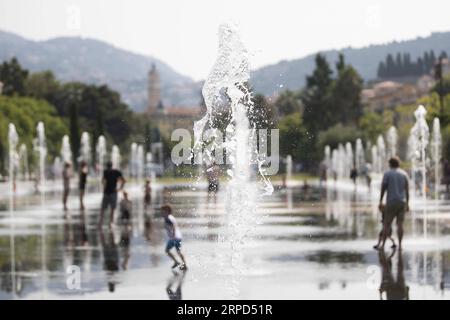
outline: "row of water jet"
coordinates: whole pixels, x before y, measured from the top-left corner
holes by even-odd
[[[219,27],[219,43],[218,56],[212,69],[206,80],[202,91],[207,111],[204,117],[194,124],[195,141],[194,146],[194,155],[198,155],[200,149],[202,154],[202,159],[212,159],[215,151],[225,147],[228,161],[230,168],[227,172],[229,179],[226,191],[226,228],[224,233],[219,236],[220,253],[225,255],[220,269],[224,273],[232,275],[227,284],[233,296],[238,295],[240,278],[245,268],[243,261],[245,244],[251,236],[256,225],[255,214],[257,206],[257,197],[265,192],[271,192],[271,185],[264,184],[264,190],[259,191],[250,180],[250,173],[252,164],[256,164],[263,178],[262,165],[258,161],[255,141],[254,130],[250,130],[248,115],[253,112],[253,105],[250,92],[247,86],[249,79],[249,68],[248,53],[240,39],[235,25],[225,24]],[[212,126],[216,117],[220,117],[223,111],[228,111],[231,117],[226,129],[225,142],[222,135],[218,135]],[[214,137],[211,146],[203,152],[203,135],[206,129],[211,129],[210,131]]]

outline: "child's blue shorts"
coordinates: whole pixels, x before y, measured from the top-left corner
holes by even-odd
[[[182,240],[180,239],[171,239],[167,241],[166,248],[167,251],[173,248],[174,246],[178,251],[181,247],[181,244]]]

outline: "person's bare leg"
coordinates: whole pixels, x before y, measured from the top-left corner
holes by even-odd
[[[85,209],[84,204],[84,190],[80,190],[79,198],[80,200],[80,209],[83,210]]]
[[[389,224],[386,220],[383,224],[382,239],[382,243],[380,249],[384,249],[385,243],[387,238],[389,237],[390,223]]]
[[[63,195],[63,204],[64,210],[68,210],[67,205],[67,203],[69,192],[68,190],[64,190]]]
[[[182,254],[180,249],[177,249],[177,252],[181,259],[184,265],[186,265],[185,258],[184,260],[184,255]]]
[[[103,206],[100,211],[99,224],[98,226],[101,227],[103,223],[104,213],[104,211]]]
[[[111,208],[110,215],[110,221],[109,226],[112,227],[114,223],[114,213],[115,209]]]
[[[383,231],[382,229],[379,233],[378,241],[376,245],[372,247],[375,249],[378,249],[380,246],[382,239]]]
[[[399,245],[399,249],[403,248],[402,247],[403,230],[403,221],[401,218],[400,221],[397,217],[397,230]]]
[[[175,262],[173,263],[179,264],[179,263],[176,259],[174,255],[169,251],[171,250],[166,250],[166,254]]]

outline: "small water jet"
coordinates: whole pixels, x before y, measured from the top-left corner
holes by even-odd
[[[106,145],[106,140],[104,136],[100,135],[98,139],[96,147],[97,163],[97,169],[101,176],[101,174],[102,174],[106,159],[106,152],[107,154]]]
[[[391,126],[388,131],[386,135],[386,139],[388,147],[387,152],[388,159],[394,156],[397,156],[397,150],[398,138],[397,129],[393,126]]]
[[[358,172],[358,173],[362,173],[364,169],[365,163],[365,155],[364,148],[362,142],[362,141],[359,137],[356,141],[355,150],[355,166]]]
[[[292,157],[291,155],[287,155],[286,158],[286,186],[290,186],[289,185],[292,179],[292,169],[293,171],[292,164]]]
[[[8,133],[9,155],[9,174],[10,196],[10,208],[12,209],[13,202],[12,202],[14,191],[15,193],[16,173],[15,173],[17,166],[17,162],[18,158],[17,147],[19,140],[15,125],[10,123],[8,127]]]
[[[433,121],[432,138],[431,146],[432,148],[431,156],[433,161],[434,173],[435,196],[436,199],[438,199],[438,196],[440,180],[439,170],[441,158],[442,139],[440,127],[440,122],[439,118],[435,117]]]
[[[417,163],[420,165],[422,186],[421,190],[424,203],[424,209],[426,206],[426,165],[427,153],[426,155],[429,139],[429,129],[425,117],[427,112],[424,106],[420,105],[416,110],[414,114],[416,121],[414,125],[411,129],[410,134],[413,138],[409,141],[413,144],[411,146],[413,151],[412,155]],[[427,214],[425,209],[424,211],[423,220],[424,236],[427,237]]]
[[[379,135],[377,139],[377,147],[378,157],[377,161],[378,167],[377,169],[378,173],[382,174],[386,168],[386,148],[383,136],[381,135]]]
[[[218,56],[214,65],[206,80],[202,91],[207,111],[204,117],[194,124],[194,156],[203,155],[203,151],[197,152],[203,148],[203,136],[206,126],[211,127],[215,117],[220,116],[223,110],[229,109],[231,118],[226,128],[226,135],[225,142],[216,136],[208,153],[225,146],[228,164],[232,166],[227,172],[229,176],[229,181],[226,190],[227,233],[220,236],[220,243],[231,250],[230,259],[232,276],[230,286],[234,297],[239,293],[239,276],[243,270],[243,252],[245,241],[251,234],[255,224],[255,219],[254,215],[256,208],[257,189],[250,180],[251,167],[255,160],[264,183],[264,193],[270,193],[273,189],[270,183],[265,179],[261,164],[256,156],[256,144],[254,139],[254,133],[250,128],[248,114],[253,112],[253,104],[247,84],[249,80],[249,68],[248,53],[239,36],[236,25],[224,24],[219,27],[219,43]]]
[[[61,157],[63,163],[72,163],[72,154],[69,137],[68,135],[64,135],[62,141],[61,149],[60,153]]]
[[[37,125],[37,136],[35,142],[35,147],[38,154],[39,174],[39,186],[42,193],[43,196],[45,192],[45,178],[46,180],[45,173],[46,168],[45,166],[47,151],[44,122],[39,122]]]
[[[121,156],[119,147],[117,145],[113,145],[111,153],[111,157],[112,167],[115,169],[120,169],[121,163]]]
[[[90,138],[88,133],[87,132],[83,132],[81,136],[80,153],[80,157],[79,162],[81,162],[83,161],[87,163],[89,167],[91,155],[91,153]]]
[[[26,145],[22,143],[19,148],[19,159],[20,163],[19,164],[19,168],[20,176],[23,181],[27,180],[29,177],[29,172],[28,157],[28,153]]]

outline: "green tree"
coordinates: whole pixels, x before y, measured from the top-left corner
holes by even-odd
[[[307,76],[306,83],[306,87],[301,97],[304,109],[303,112],[303,119],[305,126],[311,135],[314,137],[319,131],[329,127],[332,122],[332,114],[331,93],[333,81],[331,77],[332,71],[325,57],[319,54],[315,58],[316,67],[311,76]]]
[[[31,99],[33,98],[0,96],[0,172],[4,174],[4,160],[6,159],[8,150],[7,141],[8,127],[9,123],[15,124],[19,137],[19,144],[25,143],[29,151],[30,163],[32,166],[32,142],[36,135],[36,127],[38,122],[42,121],[45,125],[48,153],[50,158],[59,155],[61,144],[61,137],[69,132],[66,123],[58,115],[54,107],[43,100]]]
[[[48,101],[52,101],[54,95],[59,89],[60,84],[56,79],[54,75],[51,71],[42,71],[44,72],[33,73],[26,79],[25,84],[25,91],[26,95],[31,97],[40,99],[44,99]]]
[[[339,123],[331,127],[326,130],[320,132],[318,142],[318,151],[322,151],[327,144],[332,148],[336,148],[339,143],[354,142],[360,137],[360,133],[356,127],[352,126],[344,126],[340,123]]]
[[[70,128],[70,141],[72,152],[73,157],[75,160],[78,159],[80,147],[80,142],[81,144],[80,137],[79,118],[78,111],[78,107],[76,104],[72,104],[70,108],[70,116],[69,120]]]
[[[332,94],[332,99],[334,106],[334,111],[331,123],[333,124],[340,122],[345,125],[349,124],[358,125],[358,121],[362,114],[362,108],[360,98],[363,85],[363,80],[355,69],[350,65],[345,64],[344,55],[340,55],[339,60],[336,66],[337,70],[337,78],[333,85]]]
[[[0,65],[0,80],[3,84],[2,94],[10,96],[14,95],[25,96],[25,82],[28,75],[28,71],[22,68],[17,59],[14,56],[9,62],[5,61]]]
[[[368,112],[363,115],[359,121],[359,126],[365,141],[376,141],[377,137],[385,132],[385,127],[383,122],[383,118],[380,114],[373,112]]]
[[[301,113],[297,112],[284,117],[279,121],[278,125],[280,137],[280,155],[284,156],[288,155],[292,156],[294,160],[298,161],[302,161],[307,160],[308,154],[305,149],[305,140],[307,136],[306,131],[303,125]]]
[[[257,94],[252,97],[253,107],[250,111],[248,115],[251,126],[258,129],[264,129],[273,128],[273,114],[272,109],[267,102],[263,94]]]
[[[286,90],[279,95],[276,100],[274,104],[274,108],[277,118],[292,114],[293,113],[301,111],[301,106],[299,94],[290,90]]]

